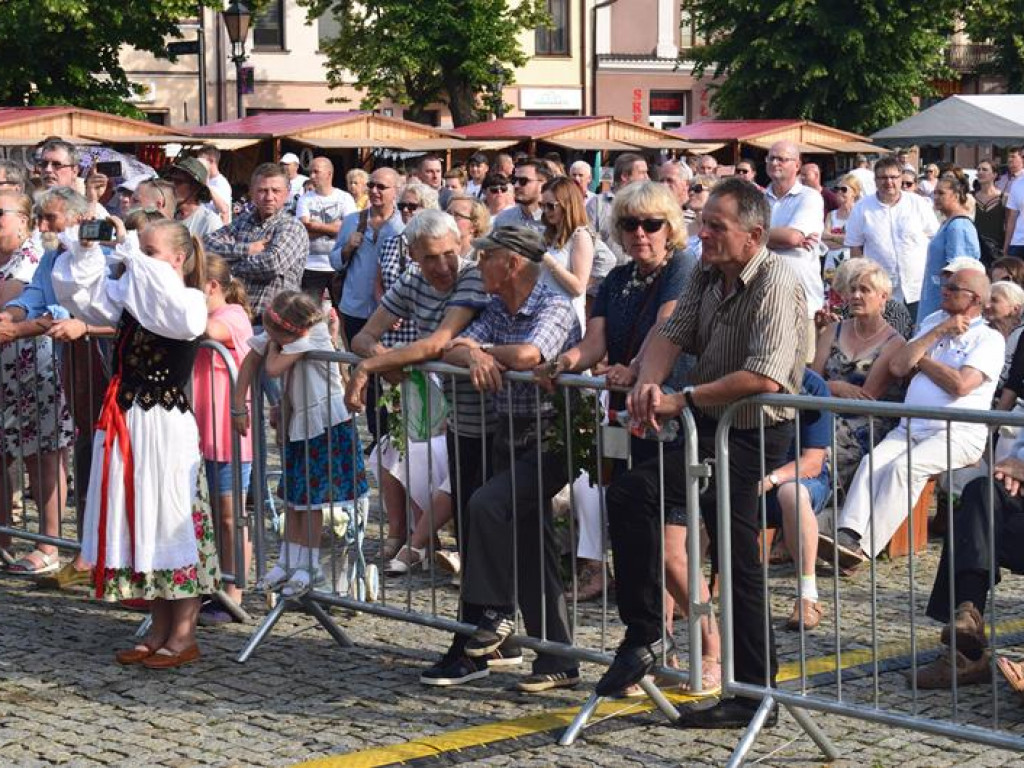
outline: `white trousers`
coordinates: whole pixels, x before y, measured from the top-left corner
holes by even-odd
[[[908,514],[908,488],[911,505],[915,504],[930,477],[947,469],[947,429],[919,436],[912,431],[911,443],[912,447],[910,468],[907,459],[907,431],[902,425],[892,430],[873,450],[873,482],[871,476],[871,455],[863,458],[852,481],[838,524],[840,528],[848,528],[860,534],[862,550],[870,557],[876,557],[885,547]],[[958,469],[973,464],[982,456],[988,432],[977,425],[958,424],[952,429],[949,451],[952,469]]]

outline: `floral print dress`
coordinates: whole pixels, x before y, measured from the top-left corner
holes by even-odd
[[[3,452],[8,456],[20,455],[31,456],[40,452],[49,453],[68,447],[74,440],[73,422],[66,401],[56,359],[54,341],[47,336],[40,337],[23,339],[0,345],[0,411],[2,418]],[[36,245],[29,238],[0,268],[0,281],[16,280],[26,285],[31,281],[41,257]]]

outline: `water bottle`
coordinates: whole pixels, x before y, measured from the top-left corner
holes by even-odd
[[[678,420],[674,418],[659,423],[659,427],[655,429],[649,425],[633,422],[627,410],[611,411],[612,422],[628,429],[632,435],[641,439],[670,443],[677,439],[680,426]]]

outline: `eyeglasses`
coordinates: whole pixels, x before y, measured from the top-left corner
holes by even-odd
[[[705,187],[702,184],[698,183],[696,184],[692,184],[689,189],[689,194],[700,194],[705,191]]]
[[[382,191],[386,190],[391,189],[391,187],[374,181],[370,181],[366,185],[368,189],[372,190],[374,189]]]
[[[752,169],[744,168],[736,168],[735,173],[739,175],[746,175],[752,173]]]
[[[837,192],[846,193],[850,192],[850,188],[847,186],[837,186],[836,189]]]
[[[473,217],[470,215],[453,211],[449,212],[454,218],[468,221],[472,221]]]
[[[786,157],[774,155],[770,155],[766,158],[768,163],[776,162],[780,163],[791,162],[796,162],[797,158],[790,157]]]
[[[513,178],[514,185],[519,186],[524,186],[532,182],[536,181],[538,180],[534,178],[519,176]]]
[[[910,181],[908,180],[901,183],[901,187],[904,189],[912,189],[916,185],[916,181]]]
[[[17,209],[0,209],[0,216],[8,214],[15,215],[24,215],[24,213]]]
[[[0,187],[20,187],[21,185],[20,183],[12,180],[0,180]]]
[[[56,170],[60,169],[73,167],[74,164],[68,163],[63,163],[53,160],[39,160],[36,164],[37,168],[46,169],[51,168]]]
[[[420,203],[404,202],[399,202],[396,207],[400,211],[415,211],[421,207]]]
[[[967,293],[977,297],[978,295],[976,292],[970,289],[946,282],[942,284],[941,288],[942,290],[954,293]]]
[[[876,182],[896,182],[901,178],[898,176],[888,176],[882,175],[884,176],[875,176]]]
[[[508,190],[508,185],[502,184],[488,187],[487,192],[491,194],[505,194]]]
[[[646,218],[642,219],[637,217],[626,217],[618,220],[618,226],[623,232],[636,232],[640,227],[648,234],[653,234],[658,232],[665,226],[666,219]]]
[[[545,212],[551,212],[555,210],[560,207],[559,203],[555,202],[542,202],[541,206]]]

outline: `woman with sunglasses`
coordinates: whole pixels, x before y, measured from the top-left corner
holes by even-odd
[[[694,214],[692,219],[687,221],[687,238],[685,242],[685,248],[696,257],[700,257],[702,248],[699,233],[703,225],[702,218],[702,211],[707,202],[711,191],[717,182],[717,178],[709,175],[697,175],[691,180],[688,195],[688,201],[685,208]]]
[[[637,362],[647,336],[669,318],[697,260],[686,250],[686,228],[680,207],[666,186],[646,180],[623,187],[615,196],[611,213],[612,234],[631,261],[611,270],[600,287],[582,342],[558,357],[552,365],[542,365],[535,373],[543,386],[559,373],[585,371],[607,357],[606,380],[613,387],[630,387],[636,379]],[[685,609],[688,603],[688,584],[685,563],[685,511],[667,508],[665,533],[667,584],[670,595]],[[579,557],[582,563],[577,597],[581,600],[601,596],[603,561],[599,513],[596,520],[585,520],[581,514]],[[717,627],[713,620],[702,622],[705,688],[714,688],[719,678],[719,645]],[[631,437],[632,462],[643,462],[657,455],[658,442]],[[610,398],[610,410],[625,409],[625,392],[613,392]],[[679,389],[682,379],[676,371],[666,384]],[[626,461],[616,461],[612,474],[626,470]],[[673,606],[669,598],[665,616],[671,621]]]
[[[513,186],[508,176],[501,173],[490,173],[485,179],[483,186],[483,193],[484,201],[492,217],[496,216],[501,212],[515,205]]]
[[[925,317],[939,309],[942,295],[941,290],[942,272],[945,266],[958,257],[967,257],[980,260],[981,253],[977,230],[968,211],[969,184],[965,175],[961,172],[950,171],[942,175],[937,182],[933,195],[934,207],[944,220],[929,244],[920,300],[916,320],[919,328]]]
[[[567,297],[573,305],[582,331],[586,324],[586,294],[593,265],[595,245],[593,236],[589,230],[582,193],[568,177],[562,176],[545,183],[542,188],[541,205],[543,220],[545,224],[544,239],[547,249],[542,261],[541,281],[554,291]]]
[[[831,277],[840,264],[849,258],[849,249],[844,247],[846,224],[854,205],[862,196],[862,187],[857,177],[852,174],[846,174],[834,189],[840,208],[827,212],[822,240],[829,249],[825,257],[824,268],[826,282],[830,282]]]

